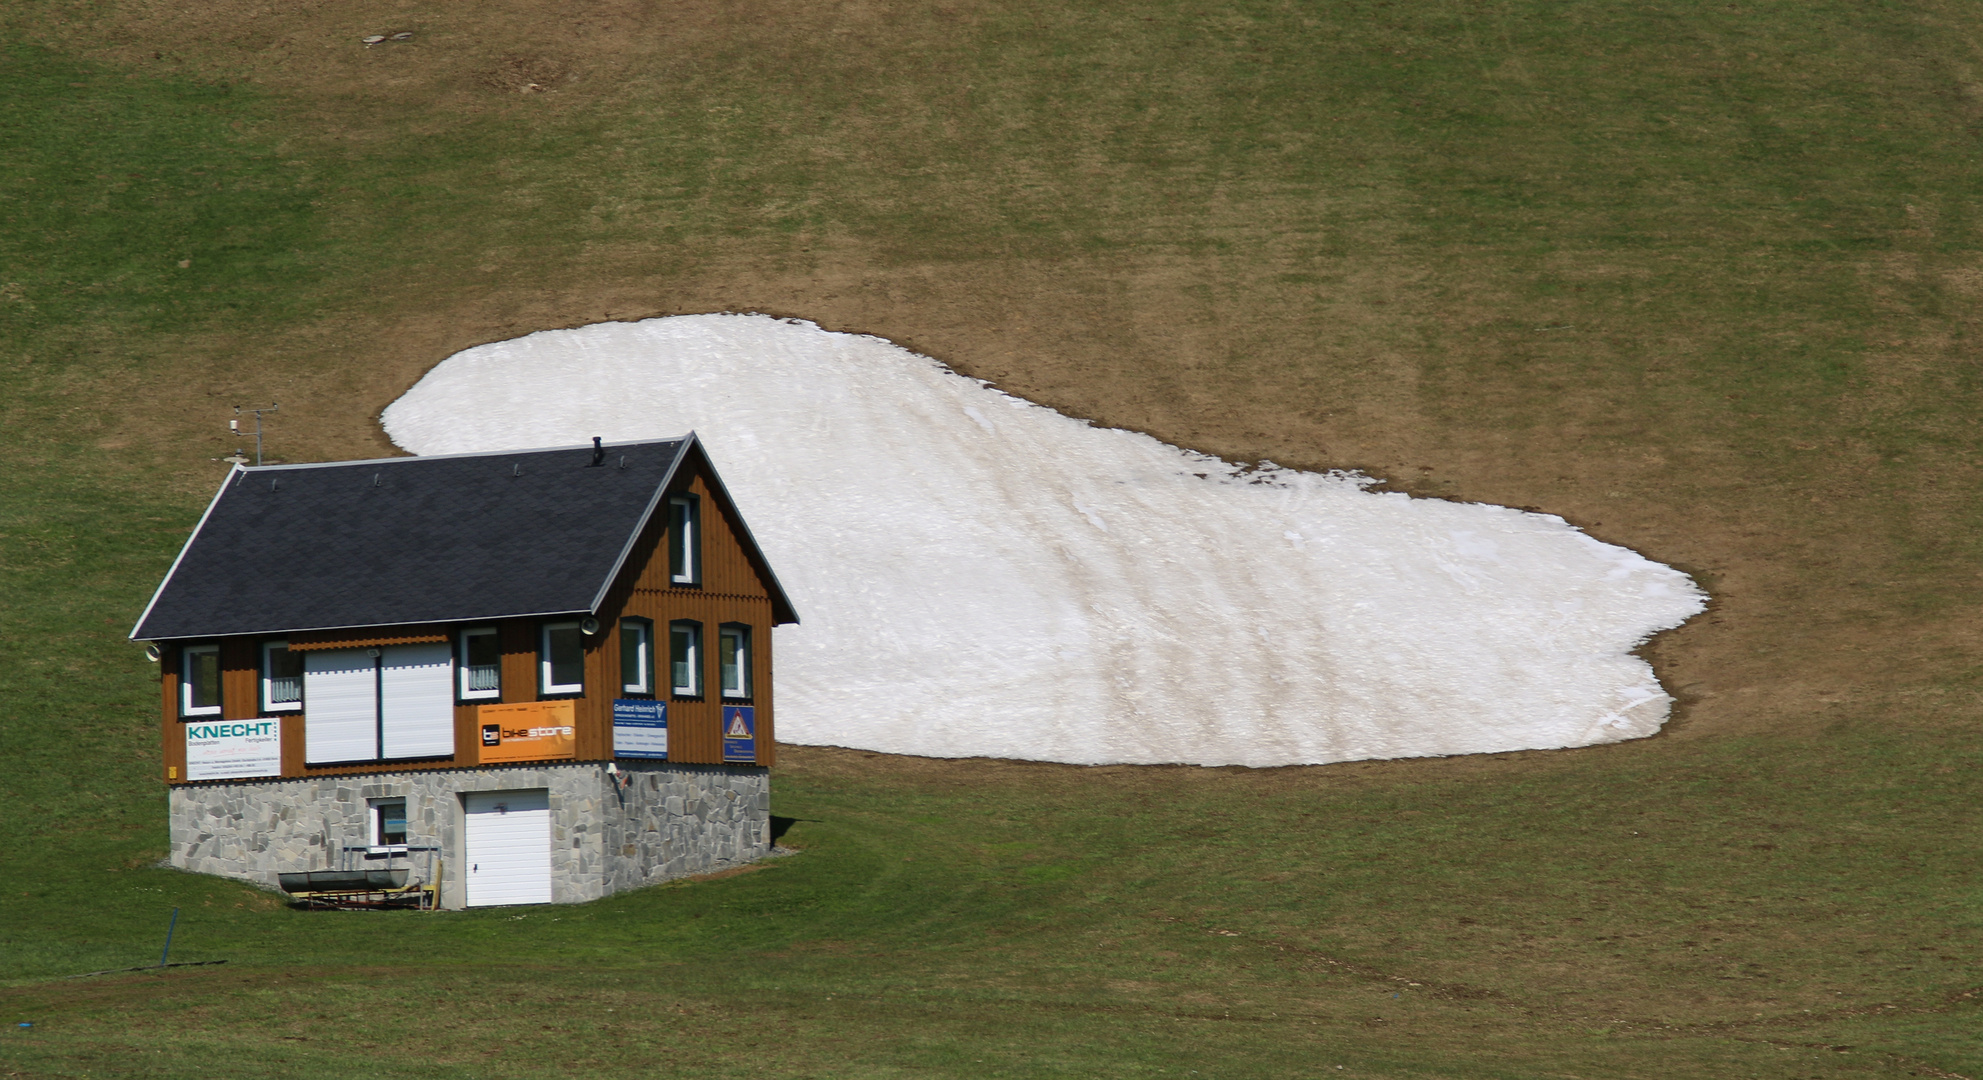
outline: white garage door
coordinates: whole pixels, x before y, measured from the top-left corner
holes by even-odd
[[[469,793],[466,798],[466,906],[487,906],[551,902],[551,821],[546,788],[529,790]]]

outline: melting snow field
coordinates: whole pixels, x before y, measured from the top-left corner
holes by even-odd
[[[1367,477],[1241,468],[1131,432],[1099,428],[1004,394],[886,341],[758,315],[694,315],[545,332],[469,349],[445,360],[383,414],[384,428],[397,444],[420,455],[699,434],[805,622],[776,632],[778,735],[786,741],[940,757],[991,756],[1082,763],[1289,764],[1578,746],[1650,735],[1666,720],[1670,699],[1631,648],[1703,610],[1704,595],[1685,574],[1589,537],[1554,516],[1366,491]]]

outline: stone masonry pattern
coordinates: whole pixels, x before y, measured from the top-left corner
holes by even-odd
[[[187,870],[243,879],[274,889],[282,872],[346,868],[413,867],[412,880],[422,880],[427,862],[421,853],[391,861],[343,850],[370,843],[371,806],[379,799],[406,798],[408,844],[438,846],[442,907],[459,907],[465,904],[458,864],[463,854],[466,792],[548,789],[552,836],[551,871],[554,903],[586,902],[623,890],[751,862],[771,853],[769,770],[759,767],[698,765],[619,761],[617,778],[600,762],[316,777],[307,779],[185,784],[170,788],[170,864]]]

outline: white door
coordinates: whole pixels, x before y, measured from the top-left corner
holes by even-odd
[[[468,793],[466,797],[466,906],[487,906],[551,902],[551,824],[547,789]]]
[[[383,737],[382,757],[386,759],[451,756],[454,752],[454,701],[451,646],[445,642],[387,646],[382,651],[379,685],[381,722]]]
[[[312,650],[304,653],[304,714],[306,762],[314,764],[377,759],[378,755],[377,704],[377,676],[374,657],[368,649],[344,649],[336,650]]]

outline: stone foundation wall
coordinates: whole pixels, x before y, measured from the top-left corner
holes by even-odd
[[[769,773],[765,768],[620,761],[617,780],[602,762],[333,776],[299,779],[174,785],[170,790],[170,864],[191,871],[245,879],[274,889],[282,872],[348,868],[412,867],[411,880],[423,880],[427,861],[423,852],[388,860],[342,849],[370,844],[372,803],[378,799],[406,798],[408,845],[435,845],[442,906],[459,907],[465,903],[461,876],[466,792],[548,789],[552,834],[551,871],[554,902],[582,902],[651,883],[751,862],[770,853]]]

